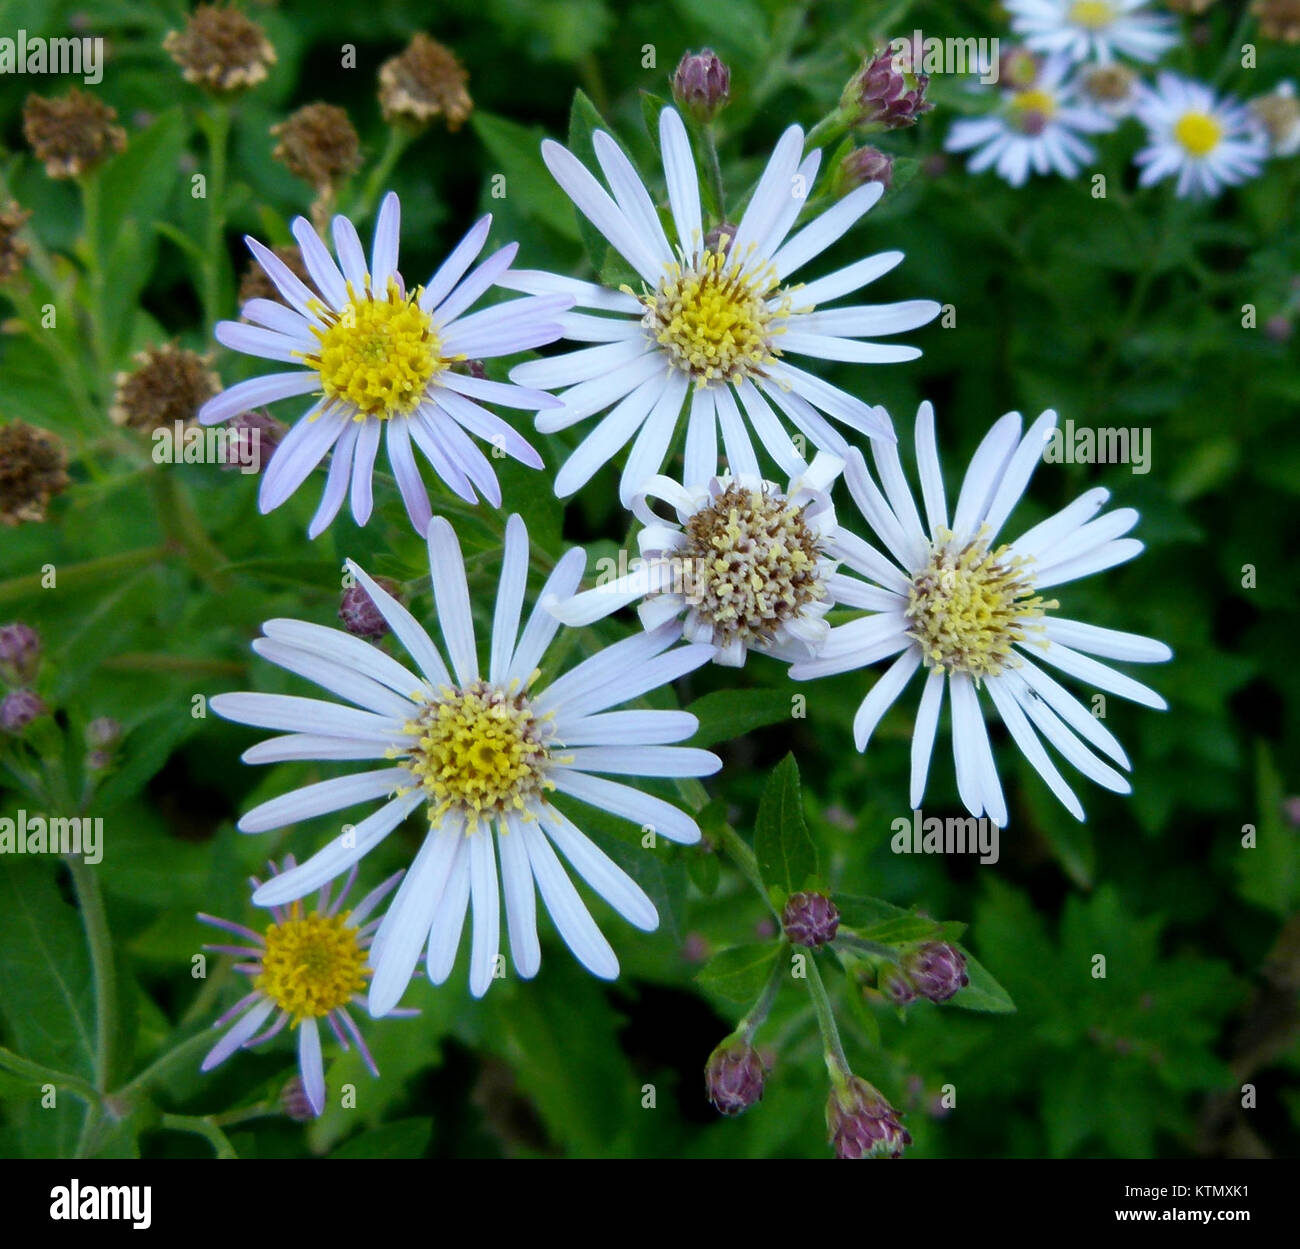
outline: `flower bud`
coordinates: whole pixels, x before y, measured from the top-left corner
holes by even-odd
[[[721,1114],[731,1117],[739,1115],[762,1098],[766,1071],[761,1057],[753,1047],[738,1037],[732,1037],[720,1044],[710,1056],[705,1069],[706,1090],[709,1101]]]
[[[783,913],[782,922],[786,937],[794,944],[816,948],[834,939],[838,929],[839,911],[826,896],[813,892],[801,892],[790,895]]]
[[[881,969],[878,978],[878,988],[891,1002],[900,1007],[908,1005],[917,999],[917,990],[911,979],[903,969],[896,965],[891,964]]]
[[[913,42],[898,50],[892,44],[865,62],[847,85],[841,97],[840,110],[850,125],[878,130],[898,129],[914,125],[919,116],[934,107],[924,99],[929,80],[928,75],[915,73],[912,68],[918,61]]]
[[[834,194],[840,198],[860,186],[872,182],[880,182],[886,190],[892,186],[894,161],[893,157],[873,147],[861,147],[847,154],[837,168],[834,179]]]
[[[310,1122],[317,1117],[307,1096],[301,1076],[295,1075],[286,1082],[279,1096],[280,1107],[284,1115],[295,1122],[302,1123]]]
[[[918,994],[933,1002],[940,1003],[948,1000],[969,983],[965,957],[958,949],[946,942],[935,941],[925,943],[907,952],[903,957],[902,966]]]
[[[34,692],[28,689],[17,689],[6,695],[0,703],[0,730],[13,734],[19,734],[33,721],[41,716],[48,714],[48,709],[42,699]]]
[[[9,683],[17,685],[25,684],[34,679],[38,666],[42,647],[39,636],[31,627],[21,622],[13,622],[0,627],[0,676]]]
[[[358,583],[347,588],[342,596],[339,617],[347,631],[356,636],[373,640],[383,637],[389,630],[389,626],[363,586]],[[376,583],[391,595],[396,596],[397,584],[386,578],[376,578]]]
[[[222,467],[226,471],[241,470],[250,464],[257,473],[264,471],[274,451],[287,433],[288,426],[263,410],[254,410],[237,415],[229,421],[227,428],[231,431],[226,462]]]
[[[833,1088],[827,1103],[826,1117],[830,1140],[837,1158],[854,1159],[886,1156],[896,1158],[911,1141],[910,1135],[903,1127],[900,1116],[882,1095],[869,1083],[856,1076],[849,1076],[843,1087]]]
[[[672,77],[672,94],[676,103],[687,110],[700,122],[710,122],[728,102],[730,85],[730,69],[707,47],[698,54],[684,54]]]

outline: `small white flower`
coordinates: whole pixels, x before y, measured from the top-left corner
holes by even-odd
[[[756,476],[725,474],[688,487],[661,475],[651,478],[632,502],[632,510],[645,527],[638,533],[639,562],[624,575],[549,607],[566,625],[587,625],[636,600],[643,627],[652,630],[679,619],[685,640],[714,646],[716,663],[742,667],[749,650],[787,660],[813,657],[829,632],[825,617],[833,601],[836,561],[824,554],[837,529],[830,489],[845,465],[840,459],[822,451],[805,472],[790,481],[787,491]],[[676,512],[677,524],[663,519],[648,505],[651,498],[668,503]]]
[[[233,721],[286,732],[246,751],[249,764],[299,760],[388,760],[384,767],[311,784],[256,806],[238,824],[244,832],[262,832],[379,799],[383,804],[307,860],[257,889],[253,901],[268,906],[292,902],[347,870],[418,808],[426,809],[429,831],[375,937],[369,1005],[373,1015],[385,1015],[397,1003],[427,942],[426,972],[436,985],[445,982],[454,964],[467,909],[473,909],[469,985],[476,997],[485,993],[497,973],[502,895],[512,957],[518,974],[531,978],[540,966],[534,885],[564,940],[582,964],[602,979],[617,976],[618,959],[592,919],[556,853],[629,922],[648,932],[658,925],[657,911],[647,895],[550,800],[555,793],[650,828],[668,840],[691,844],[701,836],[694,820],[671,803],[599,775],[681,778],[711,775],[721,762],[708,751],[671,745],[691,736],[698,726],[693,714],[670,710],[608,710],[669,683],[711,659],[711,646],[673,646],[682,633],[675,623],[615,643],[537,689],[538,668],[561,623],[539,606],[519,631],[529,563],[529,541],[523,520],[515,514],[507,524],[486,676],[480,668],[464,563],[455,533],[445,518],[434,518],[427,529],[431,575],[438,620],[451,667],[412,615],[352,562],[348,566],[410,656],[418,673],[376,647],[339,630],[295,620],[268,620],[254,648],[263,658],[309,680],[354,705],[277,694],[231,693],[212,698],[212,710]],[[585,568],[585,552],[573,548],[558,562],[543,589],[542,599],[572,596]]]
[[[502,502],[495,471],[470,435],[537,469],[544,465],[539,455],[513,427],[481,405],[486,402],[529,411],[555,403],[547,394],[460,373],[454,365],[533,349],[560,337],[559,314],[573,304],[565,295],[515,300],[465,315],[493,286],[500,286],[519,245],[510,243],[471,270],[487,239],[492,217],[486,215],[465,236],[425,286],[408,290],[397,267],[400,211],[397,195],[389,193],[381,205],[369,265],[352,222],[340,215],[332,223],[338,264],[307,220],[298,217],[291,226],[316,292],[308,288],[268,249],[249,236],[246,243],[285,302],[252,298],[240,310],[252,325],[226,320],[216,327],[216,339],[235,351],[300,367],[235,384],[200,408],[199,421],[208,426],[277,400],[309,394],[320,396],[280,443],[262,478],[258,505],[264,514],[283,504],[332,450],[323,497],[308,532],[313,539],[329,526],[349,492],[356,524],[366,525],[372,510],[372,475],[379,444],[385,431],[388,457],[411,522],[423,537],[432,510],[412,448],[417,446],[452,492],[473,504],[477,490],[496,507]]]
[[[1073,177],[1096,157],[1093,147],[1079,136],[1111,130],[1115,121],[1100,109],[1081,100],[1076,84],[1065,80],[1072,67],[1067,59],[1058,56],[1046,60],[1035,83],[1026,89],[1002,91],[999,110],[987,116],[959,119],[951,128],[944,147],[951,152],[976,149],[968,162],[969,172],[978,173],[991,168],[1012,186],[1022,187],[1032,173]]]
[[[369,1071],[378,1076],[376,1064],[347,1006],[364,1007],[363,989],[371,971],[367,952],[380,921],[367,918],[400,881],[401,871],[390,877],[349,910],[342,909],[357,875],[354,865],[337,897],[331,900],[328,884],[309,913],[296,901],[288,907],[272,907],[272,921],[261,933],[235,922],[200,913],[199,920],[239,937],[242,944],[210,945],[204,948],[241,959],[234,970],[251,977],[255,987],[212,1025],[218,1029],[235,1020],[203,1061],[201,1071],[214,1069],[239,1049],[254,1047],[276,1036],[287,1024],[298,1033],[299,1067],[304,1089],[314,1113],[319,1116],[325,1109],[325,1088],[319,1021],[326,1020],[344,1052],[354,1042]],[[401,1010],[393,1015],[416,1015],[419,1011]],[[295,861],[289,856],[283,866],[292,870]],[[272,879],[282,870],[271,864]],[[261,883],[253,877],[252,886],[256,890]]]
[[[1149,0],[1005,0],[1005,6],[1012,18],[1012,28],[1034,50],[1049,53],[1061,53],[1077,63],[1092,59],[1105,64],[1120,56],[1147,63],[1156,61],[1179,40],[1175,23],[1169,16],[1149,12]]]
[[[732,473],[761,475],[746,422],[783,472],[794,476],[807,468],[772,405],[815,446],[843,457],[848,445],[825,415],[872,439],[895,437],[877,409],[789,363],[789,356],[864,363],[906,362],[921,354],[912,347],[855,340],[909,331],[934,319],[941,305],[931,300],[824,308],[894,268],[903,258],[901,251],[873,255],[805,285],[789,279],[843,236],[884,194],[879,182],[859,187],[790,236],[818,173],[821,151],[803,155],[804,131],[792,125],[780,139],[738,226],[705,227],[694,159],[682,118],[670,107],[660,114],[659,135],[676,244],[670,243],[650,194],[617,142],[601,131],[592,140],[609,192],[570,151],[549,139],[541,145],[544,160],[561,187],[639,276],[643,290],[613,289],[543,272],[514,272],[502,281],[520,291],[571,294],[579,307],[610,315],[570,314],[561,318],[566,338],[598,345],[517,366],[511,380],[544,389],[564,387],[561,408],[538,415],[537,429],[551,433],[607,412],[557,474],[556,495],[569,496],[632,440],[619,489],[624,506],[664,461],[689,394],[684,480],[701,483],[716,473],[718,428]]]
[[[1155,86],[1142,89],[1134,112],[1148,130],[1147,145],[1134,158],[1141,170],[1139,185],[1149,186],[1165,178],[1176,176],[1179,197],[1217,196],[1226,188],[1258,175],[1268,152],[1268,139],[1259,121],[1248,108],[1229,97],[1217,98],[1210,87],[1162,71]]]
[[[1005,827],[1007,809],[980,706],[979,690],[985,690],[1018,747],[1072,814],[1083,820],[1083,808],[1042,745],[1046,741],[1084,775],[1114,792],[1129,793],[1128,779],[1089,750],[1090,746],[1127,770],[1128,759],[1113,734],[1039,664],[1046,664],[1097,689],[1161,710],[1167,705],[1156,692],[1091,657],[1145,663],[1169,660],[1171,651],[1158,641],[1051,615],[1058,603],[1044,600],[1040,592],[1127,561],[1141,552],[1142,543],[1122,536],[1139,520],[1134,509],[1120,509],[1098,516],[1109,491],[1094,488],[1008,545],[995,546],[998,535],[1026,487],[1056,424],[1055,412],[1044,412],[1021,438],[1021,414],[1009,413],[996,422],[971,460],[950,520],[929,403],[923,403],[916,419],[916,452],[923,511],[918,511],[894,444],[872,444],[882,494],[859,451],[849,459],[845,477],[852,497],[889,555],[842,529],[831,553],[864,578],[856,603],[873,613],[833,629],[819,657],[790,668],[795,680],[834,675],[898,656],[863,699],[853,722],[854,739],[859,751],[920,667],[927,672],[913,733],[910,805],[921,806],[945,687],[951,692],[953,748],[959,794],[968,811]]]

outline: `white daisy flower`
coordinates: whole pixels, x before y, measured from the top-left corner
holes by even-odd
[[[1076,62],[1095,60],[1104,64],[1123,56],[1146,64],[1156,61],[1178,41],[1176,23],[1171,17],[1150,12],[1148,0],[1005,0],[1005,6],[1012,18],[1012,29],[1034,50],[1049,53],[1061,53]]]
[[[1176,175],[1179,197],[1217,196],[1226,188],[1258,175],[1268,152],[1268,138],[1256,116],[1245,106],[1230,97],[1217,98],[1210,87],[1162,71],[1154,87],[1142,88],[1134,113],[1148,130],[1147,145],[1135,156],[1135,163],[1142,168],[1138,184],[1147,186]]]
[[[382,768],[314,783],[256,806],[238,824],[244,832],[262,832],[380,799],[380,808],[343,831],[310,859],[262,886],[253,897],[258,905],[284,905],[350,868],[420,806],[427,811],[428,834],[375,937],[369,1007],[376,1016],[390,1012],[408,983],[425,944],[429,979],[441,985],[452,971],[467,909],[473,912],[469,983],[475,996],[484,994],[497,972],[502,889],[511,954],[518,974],[531,978],[540,966],[534,883],[560,934],[581,963],[600,978],[615,978],[619,966],[555,852],[629,922],[648,932],[657,926],[656,908],[640,888],[550,800],[557,793],[652,829],[673,842],[692,843],[701,836],[694,820],[673,804],[597,774],[677,778],[711,775],[721,764],[709,751],[673,746],[698,728],[693,714],[667,710],[608,710],[667,684],[710,660],[710,646],[673,646],[681,634],[676,623],[617,642],[538,689],[538,666],[561,623],[539,606],[519,633],[529,560],[527,528],[517,514],[508,520],[486,675],[480,667],[465,570],[457,537],[445,518],[433,518],[427,533],[436,612],[451,667],[413,616],[352,562],[348,566],[409,655],[418,673],[369,643],[338,630],[295,620],[268,620],[253,648],[263,657],[355,705],[262,693],[219,694],[210,705],[231,721],[287,732],[245,752],[250,764],[296,760],[387,760]],[[541,597],[567,598],[580,582],[587,556],[575,548],[557,562]]]
[[[969,812],[1005,827],[1007,810],[980,706],[979,691],[984,688],[1018,747],[1072,814],[1083,820],[1083,808],[1043,747],[1043,738],[1083,775],[1116,792],[1129,793],[1129,781],[1092,751],[1127,769],[1130,762],[1112,733],[1040,665],[1048,665],[1087,685],[1160,710],[1167,704],[1156,692],[1092,657],[1143,663],[1167,661],[1172,653],[1162,642],[1047,614],[1059,607],[1040,592],[1127,561],[1141,552],[1142,543],[1124,536],[1139,518],[1127,507],[1098,516],[1109,492],[1097,487],[1007,545],[993,545],[1023,492],[1056,425],[1056,413],[1045,411],[1022,438],[1020,413],[1009,413],[996,422],[978,448],[966,472],[953,516],[949,516],[936,446],[932,406],[924,402],[916,419],[916,450],[924,518],[917,508],[894,444],[872,444],[882,494],[858,451],[849,460],[845,476],[851,495],[889,555],[841,529],[832,553],[867,579],[852,602],[873,614],[832,629],[820,656],[790,668],[795,680],[838,674],[898,656],[861,702],[853,723],[856,748],[864,751],[875,728],[921,666],[927,673],[913,733],[910,804],[921,806],[945,687],[951,691],[953,747],[959,793]]]
[[[240,310],[252,324],[225,320],[216,327],[216,339],[233,350],[299,367],[237,383],[201,407],[198,420],[209,426],[277,400],[309,394],[319,397],[281,442],[260,483],[259,508],[265,514],[284,503],[332,450],[323,497],[308,532],[313,539],[330,525],[348,492],[357,525],[366,524],[372,511],[372,475],[379,444],[386,430],[387,455],[412,524],[423,536],[432,511],[412,447],[418,448],[452,492],[473,504],[477,491],[497,507],[502,499],[495,472],[471,435],[534,468],[543,467],[541,457],[512,426],[482,405],[488,403],[529,410],[555,403],[543,393],[458,372],[455,365],[533,349],[560,337],[559,314],[573,303],[563,295],[510,301],[465,315],[506,273],[519,245],[504,246],[471,270],[486,241],[492,217],[481,218],[427,283],[409,291],[397,267],[400,211],[397,195],[389,192],[380,208],[369,266],[352,222],[340,215],[332,223],[338,264],[310,224],[300,216],[291,226],[316,293],[299,280],[271,251],[249,236],[246,243],[286,303],[252,298]]]
[[[836,562],[825,554],[837,527],[830,489],[845,465],[842,459],[821,451],[804,473],[791,480],[786,490],[755,475],[721,475],[689,488],[663,476],[652,477],[633,500],[632,510],[645,527],[638,534],[639,561],[624,575],[548,607],[566,625],[587,625],[639,599],[638,615],[648,631],[680,619],[683,638],[715,647],[715,663],[742,667],[749,650],[787,660],[813,657],[830,630],[824,618],[833,602]],[[666,502],[676,511],[677,523],[663,519],[650,507],[649,498]]]
[[[610,315],[570,314],[561,318],[566,338],[596,346],[516,366],[511,380],[542,388],[564,387],[561,408],[538,415],[537,429],[550,433],[607,412],[556,475],[556,495],[569,496],[635,437],[621,477],[620,498],[626,507],[643,482],[662,466],[689,393],[684,480],[701,483],[716,473],[718,426],[730,467],[736,475],[761,475],[745,419],[782,471],[793,476],[808,468],[779,419],[778,411],[816,447],[844,456],[848,445],[825,415],[872,439],[895,437],[876,409],[790,363],[790,356],[885,364],[917,358],[918,348],[855,340],[912,330],[934,319],[941,305],[929,300],[824,308],[892,269],[904,258],[900,251],[873,255],[805,285],[789,279],[843,236],[884,194],[878,182],[860,186],[789,238],[819,169],[821,151],[803,157],[804,131],[793,125],[782,135],[738,226],[705,227],[694,158],[682,119],[671,107],[660,114],[659,130],[675,244],[670,243],[650,194],[615,139],[598,130],[592,142],[612,196],[569,150],[548,139],[542,146],[543,159],[566,194],[640,277],[643,291],[616,290],[543,272],[512,272],[504,282],[534,295],[571,293],[579,307]]]
[[[298,1060],[303,1086],[315,1115],[322,1114],[326,1100],[319,1021],[326,1020],[344,1052],[353,1041],[368,1069],[377,1077],[378,1069],[347,1006],[365,1007],[362,991],[371,971],[367,952],[380,921],[367,918],[399,882],[401,871],[390,877],[349,910],[342,909],[356,877],[355,865],[337,896],[331,901],[329,885],[322,890],[313,909],[306,913],[299,902],[272,908],[272,921],[261,933],[235,922],[203,914],[198,919],[239,937],[241,944],[209,945],[204,949],[240,958],[235,970],[251,977],[254,988],[212,1025],[220,1029],[235,1020],[205,1058],[200,1070],[209,1072],[241,1048],[255,1047],[277,1035],[287,1024],[298,1033]],[[416,1015],[419,1011],[403,1009],[394,1015]],[[283,868],[293,869],[293,858],[287,858]],[[273,880],[281,870],[270,864]],[[251,884],[255,891],[262,883],[253,877]]]
[[[1110,131],[1116,122],[1103,111],[1080,97],[1076,83],[1066,81],[1072,65],[1066,58],[1057,56],[1045,60],[1035,84],[1023,90],[1003,90],[999,109],[991,115],[959,119],[952,125],[944,145],[949,152],[976,149],[968,162],[968,170],[975,174],[991,168],[1012,186],[1022,187],[1032,173],[1072,178],[1096,157],[1094,148],[1079,135]]]

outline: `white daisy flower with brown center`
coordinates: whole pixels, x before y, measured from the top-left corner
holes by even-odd
[[[915,347],[859,340],[910,331],[933,320],[941,305],[931,300],[829,307],[895,267],[904,257],[900,251],[870,256],[810,282],[793,278],[847,232],[884,194],[880,183],[862,185],[792,234],[820,167],[820,150],[804,155],[804,131],[793,125],[781,137],[738,225],[704,222],[696,166],[683,121],[671,107],[660,113],[659,133],[674,239],[670,242],[650,193],[615,139],[598,130],[592,140],[608,191],[569,150],[547,139],[542,158],[563,189],[638,276],[642,289],[614,289],[543,272],[513,271],[503,283],[535,295],[567,293],[585,310],[560,317],[567,339],[596,345],[515,367],[511,380],[543,389],[562,388],[560,407],[538,415],[537,429],[550,433],[605,414],[556,475],[556,495],[570,496],[631,441],[619,489],[624,505],[663,464],[683,410],[688,405],[684,480],[703,483],[717,472],[719,429],[730,470],[737,475],[760,476],[750,429],[785,474],[796,475],[808,467],[785,427],[782,417],[816,447],[843,456],[849,446],[827,417],[871,438],[894,438],[892,429],[875,408],[793,364],[792,358],[891,364],[920,356]]]
[[[344,631],[295,620],[269,620],[253,648],[265,659],[313,682],[352,705],[277,694],[235,693],[214,696],[211,708],[226,719],[283,732],[245,752],[245,762],[384,760],[382,767],[308,785],[255,807],[240,820],[241,831],[258,833],[379,800],[379,808],[341,832],[312,857],[263,885],[253,896],[257,905],[285,906],[348,870],[416,810],[424,808],[429,830],[374,939],[369,1006],[379,1016],[396,1006],[425,947],[428,977],[439,985],[451,974],[468,910],[473,910],[469,984],[476,997],[485,993],[498,971],[502,904],[514,967],[523,978],[538,972],[537,894],[578,961],[600,978],[615,978],[619,962],[579,896],[559,856],[624,918],[646,932],[657,927],[657,910],[642,889],[576,825],[555,798],[593,806],[682,844],[699,841],[697,822],[673,804],[610,777],[688,778],[713,774],[721,761],[705,750],[676,746],[698,728],[695,716],[675,710],[611,709],[651,692],[709,661],[711,646],[674,646],[682,634],[676,623],[617,642],[550,680],[539,680],[539,669],[561,623],[538,605],[519,631],[529,563],[529,541],[523,520],[509,518],[486,668],[480,662],[465,570],[456,534],[446,520],[435,517],[428,530],[432,588],[448,661],[411,613],[353,563],[349,567],[410,657],[410,666]],[[572,596],[585,568],[585,552],[573,548],[558,562],[542,590],[542,600]]]
[[[873,443],[879,487],[859,451],[850,456],[845,477],[851,495],[888,554],[842,529],[831,551],[861,577],[855,599],[841,592],[839,601],[866,609],[871,614],[833,629],[818,657],[791,667],[795,680],[836,675],[896,657],[859,705],[853,726],[856,747],[864,751],[876,727],[919,669],[925,677],[912,739],[911,807],[921,806],[945,690],[950,692],[953,747],[959,795],[969,811],[1005,827],[1007,810],[980,704],[984,690],[1018,747],[1073,816],[1084,819],[1083,807],[1044,748],[1044,740],[1084,776],[1116,792],[1129,793],[1129,781],[1100,755],[1127,770],[1128,758],[1110,730],[1046,670],[1051,668],[1099,690],[1160,710],[1167,705],[1159,694],[1099,660],[1148,663],[1170,660],[1172,651],[1159,641],[1062,617],[1044,592],[1127,561],[1142,551],[1142,543],[1124,536],[1138,521],[1138,512],[1126,507],[1099,515],[1110,493],[1097,487],[1009,543],[998,543],[999,534],[1022,495],[1056,425],[1056,413],[1045,411],[1023,436],[1020,413],[1009,413],[994,424],[971,458],[953,513],[949,513],[936,445],[932,406],[924,402],[916,420],[916,451],[923,509],[918,510],[894,444]]]
[[[755,476],[722,474],[690,488],[661,475],[650,479],[633,501],[632,510],[645,527],[638,533],[639,561],[629,572],[548,607],[564,624],[583,626],[635,601],[644,627],[649,631],[678,620],[686,641],[714,646],[716,663],[742,667],[749,650],[790,661],[813,657],[829,633],[825,617],[834,600],[836,561],[826,553],[837,527],[830,491],[845,462],[824,452],[785,489]],[[669,504],[677,520],[662,519],[650,505],[651,498]]]
[[[471,229],[425,285],[408,288],[397,267],[400,211],[397,195],[389,192],[381,206],[369,262],[352,223],[341,214],[332,221],[337,262],[306,218],[295,219],[292,229],[315,290],[310,289],[275,254],[251,237],[245,240],[284,302],[254,297],[241,307],[245,321],[220,321],[215,337],[230,349],[297,367],[237,383],[201,407],[198,420],[208,426],[285,398],[313,394],[313,404],[282,441],[260,484],[259,509],[266,514],[285,502],[329,454],[329,470],[320,505],[307,533],[314,539],[330,525],[348,494],[357,525],[367,524],[373,505],[372,473],[382,439],[411,523],[422,536],[433,513],[413,450],[418,449],[453,493],[473,504],[480,495],[500,507],[501,493],[494,469],[474,438],[536,469],[544,466],[540,456],[518,431],[484,404],[531,410],[556,404],[550,395],[462,372],[467,361],[488,359],[535,348],[561,336],[559,314],[573,303],[565,294],[512,300],[470,313],[470,309],[501,281],[517,253],[517,244],[507,245],[473,267],[486,242],[492,219],[486,215]]]

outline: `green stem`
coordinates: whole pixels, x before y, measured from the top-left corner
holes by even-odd
[[[108,1092],[114,1069],[117,1019],[117,996],[116,971],[102,892],[96,875],[81,855],[67,855],[66,859],[71,873],[81,912],[91,956],[96,1006],[95,1086],[102,1093]]]
[[[229,106],[222,101],[214,101],[205,128],[209,150],[209,173],[207,185],[207,215],[205,249],[205,262],[203,268],[203,303],[206,325],[212,328],[223,312],[222,285],[228,261],[223,244],[225,221],[225,188],[230,119]]]
[[[214,1044],[214,1037],[210,1032],[204,1031],[186,1039],[162,1055],[130,1080],[115,1096],[123,1099],[141,1091],[158,1082],[177,1068],[194,1062]]]
[[[58,588],[64,590],[115,576],[132,569],[159,562],[168,554],[165,544],[153,547],[139,549],[59,568],[56,573]],[[44,572],[37,572],[0,582],[0,607],[33,596],[43,589]]]
[[[385,150],[367,178],[360,196],[352,201],[348,215],[355,221],[363,221],[372,212],[381,192],[401,157],[414,138],[414,134],[399,125],[390,125],[388,129],[388,134]]]
[[[719,224],[726,223],[725,193],[714,127],[710,122],[702,127],[702,131],[707,163],[707,178]]]
[[[898,951],[892,947],[868,940],[844,929],[840,929],[835,939],[835,944],[851,950],[885,958],[894,963],[899,962]]]
[[[98,1090],[77,1076],[33,1062],[0,1046],[0,1067],[16,1077],[37,1085],[50,1084],[66,1090],[90,1106],[98,1106],[101,1102],[101,1096]]]
[[[822,1037],[826,1064],[833,1078],[847,1079],[851,1072],[842,1044],[827,991],[822,980],[815,958],[810,954],[807,958],[807,983]]]
[[[220,1159],[237,1159],[238,1155],[226,1135],[212,1117],[183,1115],[164,1113],[160,1120],[160,1126],[165,1129],[197,1135],[209,1141],[213,1148],[216,1157]]]
[[[785,958],[788,942],[783,939],[777,951],[777,955],[767,981],[759,998],[738,1025],[736,1031],[747,1044],[751,1044],[757,1030],[767,1018],[786,973]]]
[[[91,343],[97,370],[96,391],[102,395],[110,392],[106,389],[111,384],[111,357],[107,336],[107,318],[105,310],[105,276],[101,247],[102,243],[100,179],[98,171],[93,171],[79,180],[82,193],[85,257],[90,288],[89,306],[91,323]]]

